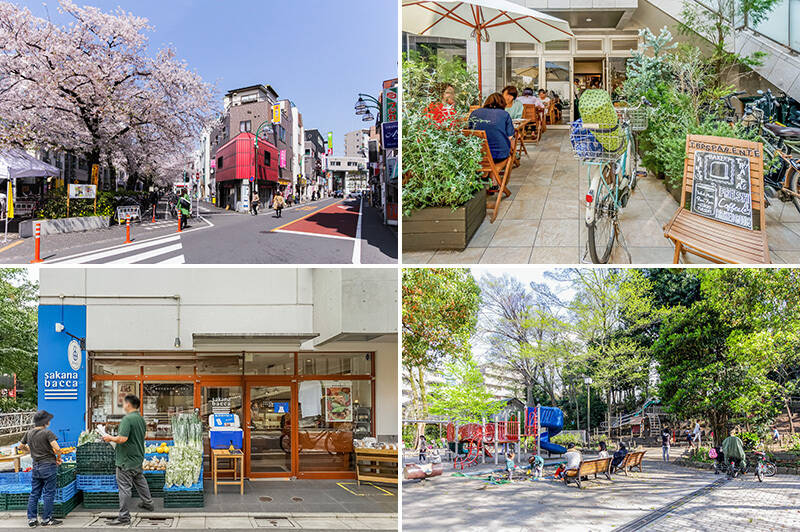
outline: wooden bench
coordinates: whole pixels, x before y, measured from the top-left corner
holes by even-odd
[[[483,155],[480,172],[484,176],[488,175],[493,183],[499,188],[495,193],[496,197],[492,206],[491,199],[487,205],[487,208],[492,210],[490,222],[494,222],[498,213],[500,204],[502,197],[512,195],[507,187],[515,157],[515,147],[516,139],[512,141],[508,158],[503,161],[500,167],[494,161],[492,157],[485,131],[479,130],[462,130],[463,135],[478,137],[483,140],[483,145],[482,149]]]
[[[627,454],[619,465],[614,468],[612,472],[622,471],[627,476],[629,471],[633,468],[637,468],[639,472],[642,472],[642,460],[646,451],[639,451],[637,452],[632,452]]]
[[[715,263],[730,263],[741,264],[770,263],[770,259],[765,222],[765,204],[763,184],[763,148],[761,143],[736,139],[695,135],[688,135],[686,142],[686,154],[680,206],[672,218],[664,227],[664,234],[675,246],[673,263],[678,264],[681,258],[688,252]],[[719,220],[721,215],[730,216],[718,207],[715,185],[705,183],[711,180],[721,181],[741,179],[734,175],[721,177],[706,169],[710,158],[728,159],[717,163],[721,170],[726,165],[741,164],[745,158],[749,160],[750,213],[739,217],[739,222],[749,219],[749,227]],[[702,181],[698,183],[698,198],[691,197],[695,192],[695,175],[699,170]],[[695,169],[695,161],[699,152],[703,158],[699,159],[704,168]],[[735,191],[744,195],[746,191]]]
[[[580,490],[582,489],[581,480],[582,477],[588,477],[589,474],[594,474],[595,480],[598,473],[605,475],[608,480],[611,480],[610,473],[610,466],[612,458],[608,457],[581,461],[579,468],[565,471],[563,479],[566,486],[571,481],[575,482]]]

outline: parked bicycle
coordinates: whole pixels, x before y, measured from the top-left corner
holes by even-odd
[[[764,477],[771,477],[775,475],[777,470],[776,465],[769,461],[764,451],[758,450],[754,452],[757,461],[756,466],[756,475],[759,481],[762,482]]]
[[[618,123],[613,125],[574,122],[571,137],[574,154],[586,167],[589,186],[585,197],[586,205],[585,221],[588,231],[587,247],[592,263],[608,263],[615,243],[619,241],[631,262],[631,258],[619,225],[619,213],[627,204],[631,194],[636,187],[639,161],[637,147],[637,139],[634,133],[647,129],[647,114],[642,105],[653,106],[644,97],[637,107],[617,107]],[[619,146],[613,150],[606,149],[600,141],[610,139]]]

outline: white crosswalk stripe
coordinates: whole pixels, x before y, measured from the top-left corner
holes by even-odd
[[[99,263],[130,264],[147,262],[148,263],[181,263],[185,262],[179,235],[175,234],[168,236],[133,244],[117,246],[99,252],[90,252],[62,258],[48,262],[54,263],[65,262],[76,264]]]

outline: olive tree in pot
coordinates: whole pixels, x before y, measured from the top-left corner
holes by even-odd
[[[484,187],[478,177],[482,158],[481,140],[463,135],[461,129],[470,105],[478,101],[477,75],[467,70],[461,58],[445,59],[436,56],[413,53],[403,60],[403,251],[412,251],[436,249],[464,249],[485,218],[486,208],[486,196]],[[442,93],[450,85],[453,89],[455,102],[445,118],[435,121],[428,111],[430,105],[441,100]]]

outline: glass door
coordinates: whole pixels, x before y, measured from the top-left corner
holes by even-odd
[[[242,404],[243,399],[242,388],[241,384],[230,384],[223,381],[218,383],[202,384],[200,394],[200,418],[203,425],[204,443],[204,469],[209,472],[211,471],[210,459],[209,422],[210,415],[214,413],[231,413],[239,416],[240,425],[244,423]]]
[[[247,455],[247,473],[249,477],[284,477],[297,476],[292,451],[293,447],[292,415],[292,395],[293,385],[288,381],[276,383],[266,382],[247,383],[247,407],[244,412],[247,418],[245,432],[245,451]]]
[[[572,120],[572,91],[573,85],[572,66],[570,60],[558,60],[545,58],[544,79],[544,86],[548,92],[548,96],[553,100],[553,108],[548,115],[548,122],[552,124],[569,124]]]

